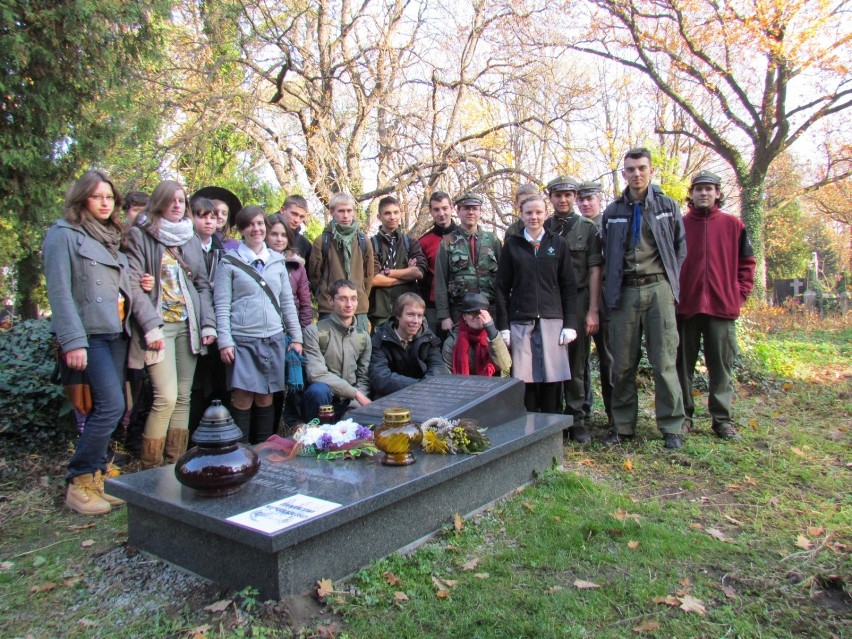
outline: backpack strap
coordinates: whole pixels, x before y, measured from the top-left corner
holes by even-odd
[[[257,282],[261,288],[267,295],[272,304],[279,316],[281,316],[281,308],[278,301],[266,282],[256,270],[232,255],[226,255],[223,259],[244,272]]]

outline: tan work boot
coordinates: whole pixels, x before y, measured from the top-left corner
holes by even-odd
[[[142,449],[140,457],[143,469],[148,469],[158,467],[163,465],[163,452],[165,444],[165,438],[151,438],[143,435],[142,440]]]
[[[169,429],[167,433],[165,444],[165,464],[174,464],[184,452],[186,452],[189,439],[189,433],[188,429]]]
[[[121,506],[127,503],[123,500],[105,493],[104,474],[99,470],[97,470],[94,475],[94,485],[100,498],[108,503],[112,506]]]
[[[99,496],[98,492],[94,484],[94,477],[91,473],[74,477],[69,484],[68,482],[65,502],[66,506],[79,513],[85,515],[98,515],[110,513],[111,508],[110,504]]]

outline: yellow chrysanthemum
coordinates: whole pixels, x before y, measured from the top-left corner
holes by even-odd
[[[449,450],[448,444],[437,435],[433,430],[429,429],[424,432],[422,443],[423,450],[427,453],[438,454],[448,454]]]

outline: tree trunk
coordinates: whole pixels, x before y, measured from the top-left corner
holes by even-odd
[[[754,251],[756,266],[752,296],[761,302],[766,302],[766,274],[764,224],[764,178],[760,177],[750,176],[749,182],[742,185],[740,190],[741,206],[741,218],[744,223]]]
[[[17,283],[17,292],[16,301],[18,308],[18,316],[24,320],[37,318],[39,310],[38,301],[42,296],[42,267],[40,253],[36,251],[26,255],[16,263]]]

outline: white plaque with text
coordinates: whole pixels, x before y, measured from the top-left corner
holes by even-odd
[[[264,533],[276,533],[287,528],[339,508],[340,504],[304,495],[298,494],[230,517],[226,520]]]

